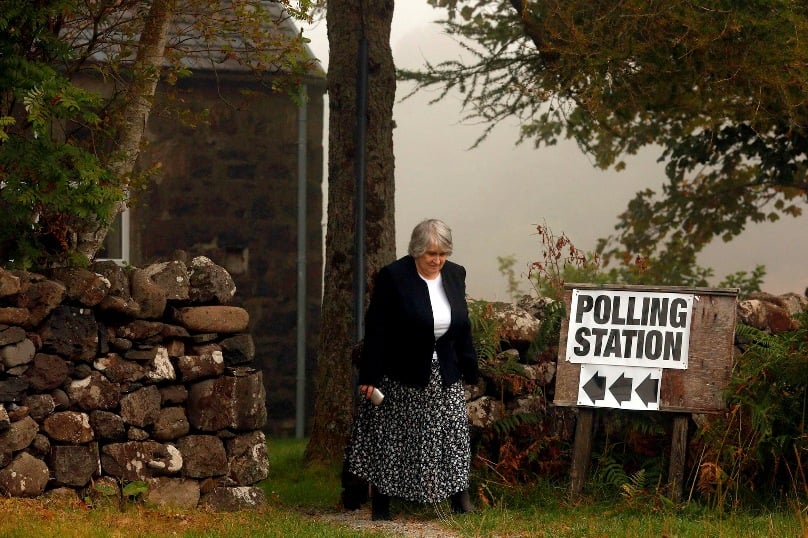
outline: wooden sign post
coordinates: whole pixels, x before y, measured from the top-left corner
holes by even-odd
[[[680,501],[682,492],[689,413],[722,413],[726,407],[723,395],[729,380],[732,364],[738,289],[568,284],[565,288],[566,315],[560,333],[554,405],[579,407],[571,472],[572,495],[580,494],[591,456],[592,430],[595,409],[599,407],[670,412],[675,414],[668,483],[673,498]]]

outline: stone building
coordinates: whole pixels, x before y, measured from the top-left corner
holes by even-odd
[[[250,331],[255,341],[257,362],[264,372],[268,412],[267,433],[286,436],[295,432],[298,367],[298,302],[305,302],[305,360],[307,381],[313,377],[320,312],[322,269],[323,98],[325,91],[325,73],[317,67],[303,80],[308,100],[301,105],[286,93],[273,93],[249,71],[230,61],[211,67],[209,59],[189,59],[192,76],[180,79],[173,87],[160,87],[147,128],[148,145],[139,162],[142,168],[160,162],[159,173],[145,192],[139,194],[108,243],[110,247],[102,257],[121,259],[136,266],[174,258],[182,250],[190,257],[204,255],[228,270],[237,285],[235,303],[250,312]],[[169,99],[182,98],[187,114],[205,112],[207,120],[193,127],[161,112]],[[306,417],[313,410],[310,380],[306,383]],[[298,297],[298,281],[305,278],[305,299]],[[299,249],[298,235],[305,229],[305,249]],[[289,33],[299,32],[291,21],[287,21]],[[298,198],[306,198],[302,210]],[[306,263],[298,274],[299,262]]]

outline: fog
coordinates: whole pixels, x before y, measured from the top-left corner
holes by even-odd
[[[435,93],[421,92],[406,100],[400,99],[409,93],[411,85],[399,83],[394,111],[394,142],[396,185],[396,231],[398,256],[405,254],[411,228],[422,219],[434,217],[444,219],[454,232],[453,260],[467,267],[467,292],[476,299],[508,300],[506,279],[498,270],[497,256],[514,256],[516,275],[527,275],[529,263],[541,259],[541,246],[535,226],[544,223],[557,235],[565,233],[579,249],[592,250],[598,238],[613,234],[617,217],[637,191],[648,187],[658,190],[665,180],[662,165],[656,162],[658,154],[650,149],[626,158],[627,168],[620,172],[599,170],[570,140],[536,150],[530,141],[517,146],[518,125],[514,122],[500,124],[478,148],[470,149],[485,127],[461,122],[463,111],[457,95],[430,106]],[[717,239],[699,258],[700,265],[715,269],[714,286],[726,275],[738,271],[750,271],[762,263],[767,270],[763,290],[773,293],[803,292],[808,284],[808,240],[806,236],[808,214],[797,218],[786,217],[775,223],[751,224],[743,235],[727,244]],[[391,41],[396,66],[411,68],[459,54],[461,50],[431,22],[441,15],[422,0],[399,1],[396,6]],[[310,47],[327,69],[327,41],[324,21],[304,31],[312,40]],[[522,292],[530,291],[526,278],[520,278]]]

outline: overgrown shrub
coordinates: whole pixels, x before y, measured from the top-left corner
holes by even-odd
[[[744,325],[737,326],[736,334],[744,350],[733,370],[727,392],[729,412],[706,422],[699,430],[704,452],[698,463],[695,487],[713,503],[722,506],[731,506],[745,501],[778,498],[788,495],[805,499],[808,494],[805,471],[808,436],[806,425],[808,410],[808,312],[795,316],[800,325],[798,329],[777,334],[772,334]]]

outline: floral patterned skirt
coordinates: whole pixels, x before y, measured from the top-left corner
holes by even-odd
[[[378,388],[384,393],[385,397],[381,405],[375,406],[368,400],[362,399],[346,454],[349,471],[373,484],[380,492],[392,496],[422,503],[435,503],[455,493],[468,489],[470,458],[469,428],[462,385],[459,381],[446,388],[442,386],[437,360],[434,356],[429,385],[424,388],[403,385],[385,377]]]

